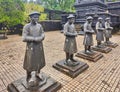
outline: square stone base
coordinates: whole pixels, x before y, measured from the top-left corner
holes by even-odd
[[[104,46],[100,48],[96,46],[91,48],[93,49],[92,50],[104,53],[109,53],[112,49],[110,47]]]
[[[79,61],[79,64],[75,66],[69,66],[65,64],[65,60],[62,60],[53,65],[53,67],[59,71],[60,71],[65,74],[71,77],[71,78],[75,78],[77,76],[89,67],[86,63],[82,62],[77,60],[78,63]]]
[[[81,51],[77,53],[76,56],[81,58],[95,62],[102,58],[104,56],[100,53],[96,52],[93,53],[95,54],[90,55],[92,54],[87,54],[83,51]]]
[[[116,43],[108,44],[104,43],[103,45],[114,48],[115,48],[119,45]]]
[[[43,74],[45,78],[46,76],[47,80],[45,84],[40,87],[36,90],[31,90],[27,88],[27,86],[26,77],[24,77],[20,79],[13,82],[7,86],[7,88],[8,92],[55,92],[61,88],[61,84],[60,83],[56,81],[52,78],[51,77],[46,75],[47,74]]]

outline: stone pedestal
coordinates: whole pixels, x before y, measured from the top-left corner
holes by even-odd
[[[103,45],[114,48],[118,46],[118,44],[116,43],[110,42],[112,43],[104,43]]]
[[[111,48],[106,46],[100,47],[94,46],[96,47],[92,47],[92,50],[104,53],[109,53],[112,49]]]
[[[54,80],[54,79],[47,75],[43,73],[42,74],[45,79],[46,79],[46,83],[38,87],[36,87],[38,88],[33,90],[33,88],[31,91],[30,87],[29,89],[26,81],[26,77],[24,77],[13,82],[7,86],[7,88],[8,92],[55,92],[61,88],[61,84],[58,82]]]
[[[79,64],[75,66],[69,66],[65,64],[65,60],[62,60],[53,65],[53,67],[59,71],[60,71],[65,74],[71,77],[71,78],[75,78],[77,76],[89,67],[86,63],[76,60],[78,63],[79,61]]]
[[[76,56],[81,58],[95,62],[102,58],[103,56],[101,53],[95,52],[92,54],[87,54],[83,51],[81,51],[77,53]]]

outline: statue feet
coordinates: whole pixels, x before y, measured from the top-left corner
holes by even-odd
[[[33,77],[29,79],[28,84],[29,87],[34,87],[38,86],[39,83],[38,82],[36,77]]]
[[[104,48],[106,46],[101,45],[97,45],[98,48]]]
[[[89,54],[90,55],[94,54],[94,51],[90,50],[86,50],[85,53],[85,54]]]
[[[70,60],[68,60],[64,63],[68,66],[75,66],[79,65],[79,62],[73,61],[69,59]]]
[[[110,41],[107,41],[106,44],[114,44]]]
[[[36,74],[36,71],[33,71],[31,74],[31,78],[29,78],[28,82],[27,80],[28,89],[35,90],[36,90],[40,87],[44,85],[47,81],[46,77],[41,76],[43,75]]]
[[[70,59],[74,62],[78,62],[78,61],[74,59]]]

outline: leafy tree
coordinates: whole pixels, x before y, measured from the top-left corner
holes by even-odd
[[[38,4],[41,4],[41,0],[36,0],[37,5]]]
[[[23,23],[24,19],[24,7],[23,3],[19,0],[0,0],[0,23],[4,24],[3,25],[8,27]]]
[[[31,12],[36,11],[40,12],[41,13],[40,20],[45,20],[47,16],[44,12],[43,14],[44,10],[44,9],[45,8],[40,5],[33,3],[25,3],[25,17],[27,20],[26,19],[27,23],[29,21],[29,17],[28,16]]]
[[[27,0],[21,0],[22,2],[27,3],[29,1]]]
[[[29,3],[34,3],[34,0],[29,0]]]
[[[58,10],[62,10],[63,12],[63,10],[69,12],[74,11],[74,6],[73,6],[75,2],[75,0],[41,0],[42,3],[45,8]]]

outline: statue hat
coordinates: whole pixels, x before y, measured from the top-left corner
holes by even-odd
[[[29,14],[30,18],[32,15],[40,15],[38,16],[42,15],[38,12],[36,11],[33,12]]]
[[[99,16],[98,20],[102,20],[104,18],[100,17]]]
[[[110,20],[110,18],[108,17],[104,20]]]
[[[66,18],[71,19],[69,18],[74,18],[76,17],[72,14],[71,14]]]
[[[93,17],[89,16],[88,18],[87,16],[87,20],[90,20],[91,19],[92,21]]]

